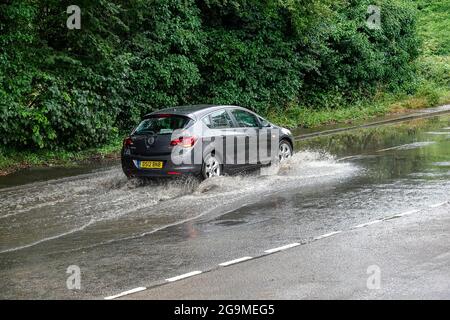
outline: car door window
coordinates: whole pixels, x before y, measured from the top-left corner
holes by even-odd
[[[205,125],[209,128],[211,128],[211,122],[209,114],[208,116],[204,117],[202,120]]]
[[[209,117],[209,122],[208,119],[205,123],[208,127],[212,129],[216,129],[231,128],[232,126],[232,122],[230,117],[226,111],[227,110],[222,110],[211,113]]]
[[[246,111],[238,109],[235,109],[231,111],[231,112],[236,120],[237,122],[238,127],[259,127],[259,124],[260,125],[256,116]]]

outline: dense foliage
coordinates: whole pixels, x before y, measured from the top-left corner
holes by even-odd
[[[132,127],[143,114],[162,107],[184,104],[203,103],[239,104],[264,114],[305,106],[311,108],[334,107],[343,102],[373,96],[377,90],[413,90],[414,61],[418,55],[415,9],[409,0],[129,0],[69,0],[7,0],[0,4],[0,136],[3,144],[16,148],[81,149],[107,141],[120,130]],[[66,27],[67,7],[75,2],[81,9],[81,30],[70,30]],[[374,1],[382,10],[381,30],[371,29],[366,25],[368,7]]]

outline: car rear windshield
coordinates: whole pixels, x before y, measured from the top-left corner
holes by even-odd
[[[143,120],[138,126],[135,130],[133,134],[141,135],[144,134],[171,134],[174,130],[183,128],[190,122],[190,118],[184,116],[176,115],[154,115],[150,117]]]

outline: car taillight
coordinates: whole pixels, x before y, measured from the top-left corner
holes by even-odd
[[[171,141],[170,144],[172,146],[176,146],[178,145],[186,148],[194,146],[195,143],[197,139],[195,136],[189,136],[187,137],[180,137],[176,139]]]
[[[123,144],[124,147],[129,147],[127,146],[133,145],[133,142],[131,138],[129,137],[128,137],[124,139]]]

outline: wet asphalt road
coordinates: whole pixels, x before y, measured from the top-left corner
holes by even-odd
[[[64,178],[5,187],[0,190],[0,298],[100,298],[132,288],[160,283],[165,279],[194,270],[205,270],[225,261],[245,256],[257,256],[261,251],[291,242],[302,242],[330,231],[343,229],[410,209],[420,209],[436,203],[449,200],[450,188],[450,115],[397,124],[353,131],[298,142],[296,148],[299,152],[274,175],[261,176],[256,173],[230,177],[223,177],[200,183],[195,180],[158,182],[140,185],[123,177],[119,167],[97,168],[81,175],[72,176],[63,170]],[[66,270],[72,264],[81,268],[81,290],[68,290],[66,286]],[[6,182],[1,177],[0,185],[12,185],[12,181]],[[25,173],[29,179],[33,179],[33,171]]]
[[[222,266],[188,278],[123,296],[118,299],[187,299],[217,299],[221,300],[250,299],[376,299],[441,299],[448,300],[450,296],[450,237],[450,202],[438,204],[408,215],[391,218],[361,227],[343,230],[339,233],[274,253],[261,256],[228,266]],[[211,309],[209,314],[215,314]]]

